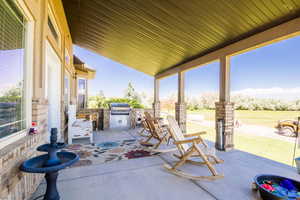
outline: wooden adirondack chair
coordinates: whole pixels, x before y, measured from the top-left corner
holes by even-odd
[[[215,164],[223,163],[223,160],[221,160],[214,155],[214,153],[210,152],[208,145],[205,143],[201,137],[201,135],[207,132],[203,132],[191,134],[183,134],[175,119],[171,116],[168,116],[167,119],[169,123],[169,131],[173,140],[177,147],[180,155],[173,155],[180,160],[172,166],[165,164],[164,165],[165,168],[176,175],[186,178],[196,180],[200,180],[204,179],[211,180],[219,179],[224,177],[223,175],[219,175],[216,170],[212,165]],[[181,166],[186,163],[189,163],[195,165],[206,165],[212,174],[211,176],[196,176],[189,174],[177,169],[177,168]],[[193,157],[199,159],[200,157],[200,161],[192,160]]]
[[[160,145],[165,142],[166,143],[167,143],[170,136],[168,130],[164,127],[160,123],[157,119],[153,118],[148,112],[145,112],[145,125],[147,126],[150,133],[150,134],[145,141],[141,141],[140,143],[145,146],[152,146],[151,151],[161,152],[162,153],[166,152],[175,151],[176,149],[177,148],[167,149],[159,149]],[[150,140],[153,139],[157,141],[157,143],[156,144],[150,143]]]
[[[143,137],[149,137],[150,135],[150,130],[147,123],[145,119],[142,119],[141,123],[142,125],[142,130],[138,132],[139,135]]]

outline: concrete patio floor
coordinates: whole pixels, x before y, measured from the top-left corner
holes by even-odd
[[[217,171],[226,177],[215,181],[194,181],[181,178],[167,172],[162,166],[164,162],[171,163],[175,161],[171,153],[161,154],[156,156],[110,162],[110,163],[65,169],[59,174],[58,186],[62,200],[161,200],[169,199],[176,200],[200,200],[208,200],[212,199],[229,200],[247,200],[260,199],[255,192],[251,191],[251,184],[254,176],[258,174],[275,174],[295,179],[300,180],[295,168],[241,151],[236,150],[229,152],[217,152],[218,156],[225,161],[224,164],[216,165]],[[95,142],[114,141],[114,140],[140,138],[136,135],[137,130],[110,130],[108,131],[95,132],[94,136]],[[207,167],[187,165],[182,168],[197,175],[209,175]],[[42,182],[35,193],[33,194],[32,199],[44,193],[46,184]],[[86,141],[76,141],[79,142],[88,142]]]

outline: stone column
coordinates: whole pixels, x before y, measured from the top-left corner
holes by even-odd
[[[175,116],[178,123],[180,127],[185,134],[186,131],[186,107],[184,91],[185,87],[185,83],[184,76],[185,76],[184,72],[179,72],[178,75],[178,99],[176,103],[175,104]]]
[[[234,103],[230,102],[230,59],[228,56],[224,56],[220,58],[220,91],[219,102],[216,102],[216,117],[215,115],[216,121],[216,134],[218,135],[220,130],[217,125],[219,121],[223,121],[223,131],[222,136],[223,139],[222,142],[220,137],[216,137],[216,148],[220,150],[223,150],[228,151],[233,149],[234,147],[234,134],[233,136],[234,130]],[[220,144],[224,144],[224,149],[220,149]]]
[[[160,117],[160,108],[159,93],[159,80],[155,78],[154,81],[154,95],[153,110],[153,116],[157,118]]]
[[[104,110],[103,108],[103,130],[105,130],[109,129],[110,125],[110,110],[105,108]]]

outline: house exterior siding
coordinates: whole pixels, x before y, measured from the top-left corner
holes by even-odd
[[[22,137],[18,137],[7,145],[3,146],[0,145],[0,199],[11,200],[21,200],[28,199],[37,187],[44,175],[23,173],[19,169],[20,164],[25,160],[38,154],[36,150],[38,146],[46,141],[48,126],[47,127],[48,117],[48,101],[46,97],[45,64],[45,54],[46,40],[50,43],[52,48],[54,49],[61,62],[61,105],[61,127],[57,127],[63,131],[65,127],[63,96],[64,88],[64,79],[66,71],[69,75],[70,79],[70,100],[69,104],[76,104],[76,78],[75,69],[73,65],[73,52],[72,41],[61,0],[17,0],[16,4],[23,13],[28,21],[33,24],[32,39],[33,39],[32,52],[32,75],[28,78],[32,79],[31,103],[30,109],[31,111],[31,120],[37,123],[38,133],[34,135],[28,135],[28,129],[25,130]],[[54,37],[48,25],[48,17],[50,17],[57,29],[59,36],[59,41]]]

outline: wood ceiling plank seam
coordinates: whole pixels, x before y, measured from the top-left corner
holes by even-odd
[[[155,35],[160,38],[158,34],[150,29],[144,26],[141,26],[138,24],[133,20],[132,22],[136,23],[135,24],[140,26],[140,28],[142,28],[152,32],[153,35]],[[171,44],[180,48],[180,46],[176,44],[176,42],[171,40],[167,37],[163,37],[165,40],[171,43],[173,43]],[[112,10],[110,11],[114,12],[116,11]],[[169,33],[164,33],[167,34]]]
[[[245,30],[249,31],[249,30],[253,28],[253,24],[256,22],[252,21],[252,19],[245,13],[244,12],[245,16],[241,15],[240,9],[239,11],[238,8],[230,3],[226,3],[225,6],[230,7],[235,13],[236,18],[239,18],[239,22],[242,22],[244,24],[245,28]],[[247,20],[245,19],[249,19],[253,22],[250,22]]]
[[[297,2],[296,4],[294,0],[290,0],[290,5],[292,8],[293,12],[295,12],[295,13],[300,10],[299,8],[300,4],[300,1],[298,0],[296,1],[298,1],[298,5]]]
[[[270,3],[266,3],[267,1],[262,1],[262,3],[264,6],[267,11],[268,9],[268,11],[272,16],[272,18],[278,17],[277,16],[276,12],[275,14],[274,12],[271,8],[270,5],[273,3],[269,0],[268,1]]]
[[[204,40],[208,40],[216,43],[217,41],[212,39],[207,36],[207,34],[203,34],[199,33],[201,34],[201,38],[204,38]],[[189,23],[189,20],[185,20],[186,23],[190,24],[190,26],[194,31],[198,33],[200,31],[194,27],[196,27],[195,24],[193,24]],[[173,13],[169,12],[168,11],[168,10],[163,7],[156,7],[162,10],[164,12],[166,12],[170,15]],[[214,31],[210,33],[210,34],[214,35],[218,32]],[[219,34],[218,37],[220,36]]]
[[[118,26],[117,28],[116,26],[116,29],[110,28],[110,29],[107,27],[101,27],[101,29],[109,29],[110,33],[113,32],[120,35],[120,38],[118,39],[124,39],[124,34],[120,33],[122,32],[117,31]],[[96,33],[95,31],[96,31],[93,26],[86,26],[90,28],[89,31],[94,32],[97,34],[97,33],[99,29],[98,28]],[[92,21],[92,20],[91,18],[87,18],[84,20],[88,21]],[[135,35],[137,36],[140,38],[142,38],[138,36],[140,35],[139,34],[139,33]],[[146,36],[148,35],[144,35],[142,36]],[[149,37],[149,39],[153,39],[151,38]],[[104,37],[104,35],[101,36]]]
[[[113,47],[117,45],[112,44],[114,45],[110,45],[109,43],[104,45],[103,47],[101,44],[99,44],[93,40],[90,39],[90,41],[93,41],[96,46],[100,47],[105,48],[105,46],[109,46]],[[133,45],[129,43],[126,45],[129,47],[131,47],[135,49],[135,46],[131,46]],[[85,39],[87,39],[86,35],[87,37],[87,34],[85,34],[81,33],[83,34],[78,36],[84,36]]]
[[[227,21],[220,20],[215,13],[212,17],[212,12],[203,12],[201,16],[202,19],[203,17],[203,23],[207,22],[206,23],[206,25],[211,29],[215,36],[217,34],[216,44],[219,43],[220,40],[224,40],[223,33],[224,30],[223,31],[222,27],[224,28],[224,23],[227,23]],[[215,23],[211,25],[209,22],[210,22],[212,21]]]
[[[177,24],[176,28],[177,28],[176,32],[177,36],[181,38],[183,34],[186,35],[190,36],[189,37],[188,39],[193,41],[190,41],[190,42],[200,44],[197,40],[192,37],[196,35],[195,33],[197,33],[198,35],[199,31],[193,27],[195,27],[195,26],[182,18],[172,14],[172,12],[168,12],[168,9],[164,8],[166,7],[162,5],[157,5],[154,1],[152,2],[154,7],[161,11],[161,13],[166,13],[166,15],[171,17],[175,20],[170,20]],[[189,28],[189,32],[186,32],[186,29],[182,29],[181,27],[182,27],[186,24],[188,24]],[[151,16],[157,18],[154,15],[146,10],[143,11],[148,12]],[[171,28],[169,24],[165,24],[166,27]],[[205,37],[206,36],[204,33],[204,35],[200,33],[201,35]],[[207,40],[211,40],[212,41],[210,38],[207,38]],[[178,10],[180,10],[176,7],[174,7]],[[192,35],[190,34],[194,33],[194,35]],[[200,46],[203,47],[203,45]],[[177,31],[179,30],[180,32]]]
[[[113,31],[117,33],[118,33],[122,34],[119,36],[123,37],[124,35],[125,34],[121,35],[123,34],[113,29],[110,30]],[[92,19],[88,17],[85,19],[87,21]],[[152,38],[148,37],[150,38],[148,39],[154,39]],[[116,28],[118,28],[117,26]]]
[[[219,23],[221,21],[219,20],[214,15],[213,19],[212,16],[208,13],[212,13],[210,12],[203,12],[200,17],[203,18],[202,23],[204,23],[209,26],[209,21],[213,21],[219,26],[213,26],[209,28],[214,29],[214,32],[218,33],[223,31],[219,28],[223,26],[223,22]],[[200,6],[193,6],[196,7],[200,7],[203,5],[197,4]],[[198,13],[193,15],[199,15],[199,12],[196,12]],[[199,3],[199,1],[195,1],[195,3]],[[219,38],[223,37],[222,36],[221,34]],[[208,0],[207,2],[209,2]],[[205,23],[206,22],[208,23]]]
[[[260,20],[262,24],[269,23],[273,20],[270,19],[270,16],[266,14],[263,10],[263,3],[262,5],[261,1],[255,0],[249,0],[248,3],[250,3],[254,6],[252,6],[253,10],[255,10],[255,13],[256,15]]]
[[[84,43],[79,42],[78,44],[81,46],[85,46],[89,49],[90,49],[95,52],[98,53],[99,53],[97,49],[96,51],[97,47],[95,50],[95,47],[92,45],[91,45]],[[111,55],[107,55],[107,57],[111,57]]]
[[[274,9],[279,13],[278,16],[283,16],[285,12],[283,11],[282,10],[279,6],[278,8],[277,1],[279,0],[275,0],[275,3],[274,0],[271,0],[272,4],[270,5],[273,5]]]
[[[142,25],[142,26],[138,24],[137,24],[139,27],[144,29],[146,27]],[[152,33],[150,34],[157,34],[151,30],[151,29],[147,29]],[[114,13],[114,10],[110,10],[113,11]],[[121,15],[120,15],[121,17],[123,16]],[[118,11],[117,13],[119,14]]]
[[[91,41],[88,37],[87,39],[86,35],[83,36],[85,36],[83,40],[85,40],[89,42],[90,43],[94,43],[94,41]],[[148,60],[150,60],[146,58],[148,57],[140,56],[138,57],[143,57]],[[109,47],[109,45],[107,45],[103,48],[105,48]],[[114,47],[115,47],[115,45],[111,46]],[[97,45],[98,44],[94,45],[97,46]],[[98,46],[99,48],[99,45]],[[130,46],[130,45],[129,44],[129,46]],[[135,51],[135,48],[134,49]],[[99,51],[98,50],[98,52],[99,52]],[[142,55],[143,55],[143,54],[142,53]]]
[[[147,35],[143,32],[138,31],[140,32],[139,33],[144,35],[148,37],[150,38],[148,39],[153,39],[148,36],[150,35]],[[118,29],[120,28],[115,24],[117,23],[110,23],[117,28]],[[137,30],[135,29],[131,29],[135,31]]]
[[[300,6],[300,1],[298,0],[291,0],[291,1],[294,5],[295,8],[296,6],[296,8]],[[297,3],[295,2],[297,1]]]
[[[224,33],[224,29],[227,29],[228,27],[232,27],[232,20],[229,19],[229,15],[231,19],[236,19],[236,15],[235,18],[231,16],[233,12],[234,13],[235,13],[235,9],[234,11],[235,6],[228,6],[229,3],[223,3],[222,5],[218,4],[216,4],[217,8],[212,8],[219,11],[218,12],[214,12],[215,19],[221,22],[226,26],[221,28],[222,32],[223,30],[222,34]],[[243,24],[242,27],[243,30],[245,31],[249,29],[246,25]],[[213,2],[209,1],[208,6],[210,7],[214,6]],[[225,8],[229,9],[231,11],[226,10]],[[241,16],[240,16],[241,18],[243,17]]]
[[[289,1],[281,0],[281,4],[282,4],[281,8],[284,8],[281,10],[284,10],[284,14],[285,13],[293,12],[293,7],[292,9],[291,2]]]
[[[224,37],[224,30],[228,29],[227,28],[232,26],[232,21],[230,20],[228,20],[228,11],[224,10],[224,6],[219,6],[219,4],[213,4],[213,2],[212,1],[208,1],[207,6],[208,6],[208,10],[219,10],[219,12],[212,12],[209,14],[215,18],[211,21],[217,21],[221,22],[222,25],[220,29],[222,31],[221,34],[223,35],[222,40]],[[229,7],[228,7],[228,8],[232,9]]]
[[[230,9],[230,12],[226,11],[228,12],[221,12],[219,13],[224,13],[221,18],[227,19],[225,18],[230,17],[230,19],[238,20],[239,24],[239,27],[244,31],[242,32],[248,31],[250,26],[251,26],[246,20],[242,20],[242,16],[240,16],[240,13],[236,12],[236,7],[229,3],[224,4],[221,8],[226,9]],[[231,23],[227,26],[232,26],[233,23]],[[230,21],[232,20],[228,20]]]
[[[191,46],[191,42],[190,44],[187,40],[186,42],[186,39],[182,37],[180,35],[181,34],[187,34],[183,32],[179,33],[180,30],[175,31],[178,33],[174,33],[174,32],[173,30],[172,34],[177,36],[177,39],[179,35],[180,36],[181,38],[179,38],[180,40],[183,44],[182,44],[179,46],[177,47],[180,48],[185,49],[182,46],[182,45],[187,46]],[[162,28],[162,26],[157,26],[156,23],[152,23],[152,22],[148,20],[148,23],[150,23],[154,26],[155,26],[161,30],[162,32],[162,30],[166,33],[168,33],[167,31],[171,29],[173,28],[167,24],[166,24],[163,26],[164,30]],[[192,46],[194,47],[198,47],[196,46],[195,46],[192,42]],[[162,35],[167,38],[168,38],[167,35]],[[171,40],[171,41],[175,43],[175,40]],[[202,45],[201,47],[203,48],[204,46]]]
[[[264,22],[268,21],[269,24],[271,21],[271,20],[270,16],[266,14],[263,10],[264,6],[263,8],[264,3],[263,5],[261,1],[260,2],[256,1],[258,0],[249,0],[253,5],[253,6],[258,12],[255,13],[258,14],[262,20]],[[259,5],[257,4],[259,3]]]
[[[156,20],[158,19],[150,13],[146,10],[145,11],[142,7],[141,9],[143,9],[144,13],[153,18]],[[173,28],[168,25],[170,24],[164,24],[163,28],[165,29],[165,32],[168,32],[168,28],[169,29]],[[161,26],[157,26],[156,23],[154,23],[148,20],[148,22],[152,24],[160,29],[162,28]],[[133,13],[136,13],[140,11],[134,10],[133,11]],[[182,37],[182,41],[185,41],[184,37],[183,39]],[[145,17],[147,18],[143,18],[147,20],[149,18]],[[186,45],[189,45],[191,44],[187,44],[187,43],[186,41]],[[137,8],[133,7],[133,9],[135,9]],[[184,33],[183,31],[182,33]],[[178,33],[178,30],[177,31]]]
[[[249,5],[249,1],[241,1],[241,5],[242,3],[246,9],[247,10],[248,10],[247,14],[250,20],[251,18],[254,23],[254,27],[261,26],[261,25],[263,22],[263,21],[260,17],[255,14],[258,14],[254,11],[253,13],[253,6]]]
[[[118,32],[120,31],[116,31],[120,29],[119,28],[116,24],[117,23],[110,23],[109,25],[112,27],[116,27],[109,30],[111,31]],[[149,39],[153,39],[148,36],[150,35],[148,35],[143,32],[138,32],[138,33],[143,35],[149,38]],[[84,16],[86,17],[85,20],[91,20],[89,21],[93,20],[87,15]],[[109,27],[101,26],[104,28],[108,28]],[[98,20],[103,20],[99,18]],[[96,16],[95,16],[93,17],[98,17]],[[134,30],[133,28],[132,30]]]

